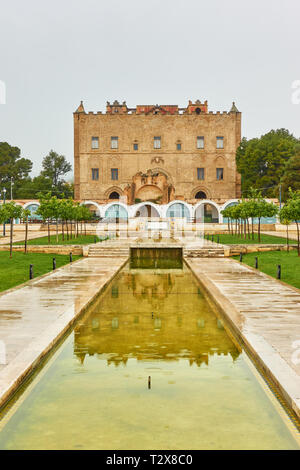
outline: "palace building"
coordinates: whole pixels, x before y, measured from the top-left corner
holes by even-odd
[[[227,201],[241,196],[241,178],[236,169],[235,155],[241,139],[241,114],[233,103],[229,112],[213,112],[208,110],[208,102],[189,101],[187,108],[181,108],[176,105],[140,105],[130,109],[125,102],[107,102],[106,112],[86,112],[82,102],[74,114],[74,173],[75,199],[82,201],[93,201],[99,205],[119,200],[129,205],[137,204],[144,201],[165,205],[176,200],[185,201],[190,204],[195,204],[203,199],[212,201],[221,206]]]

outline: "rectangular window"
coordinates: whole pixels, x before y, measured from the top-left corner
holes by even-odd
[[[177,150],[180,151],[182,147],[181,144],[182,143],[177,143]]]
[[[217,136],[217,140],[216,145],[217,145],[217,149],[223,149],[224,147],[224,138],[221,136]]]
[[[217,180],[223,180],[224,173],[223,168],[217,168],[216,171],[216,176]]]
[[[99,180],[99,169],[97,168],[92,168],[92,180]]]
[[[111,139],[111,148],[114,149],[118,149],[118,137],[116,136],[112,136]]]
[[[114,168],[112,169],[111,170],[111,179],[114,180],[118,180],[118,169]]]
[[[154,149],[160,149],[161,147],[161,137],[157,136],[155,136],[154,139]]]
[[[204,147],[204,136],[198,136],[197,139],[197,149],[203,149]]]
[[[200,180],[204,180],[204,168],[197,168],[197,179]]]
[[[133,144],[133,148],[136,152],[138,149],[138,144],[136,143]]]
[[[99,147],[99,138],[97,137],[92,137],[92,149],[98,149]]]

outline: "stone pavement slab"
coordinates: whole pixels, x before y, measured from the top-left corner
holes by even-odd
[[[289,404],[300,418],[300,291],[279,282],[262,273],[233,260],[212,258],[214,259],[190,259],[186,261],[211,296],[220,307],[241,340],[268,375],[279,388]]]
[[[39,361],[64,334],[82,311],[109,282],[125,263],[127,259],[125,256],[116,258],[86,258],[67,265],[32,281],[22,288],[15,288],[0,295],[0,342],[1,349],[0,362],[0,406],[6,401],[8,397]]]

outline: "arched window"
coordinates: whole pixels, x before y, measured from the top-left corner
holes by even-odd
[[[195,199],[207,199],[207,197],[205,193],[206,192],[200,191],[198,191],[195,196]]]
[[[108,208],[105,213],[105,217],[107,218],[114,219],[126,219],[127,221],[128,215],[128,214],[125,208],[122,206],[118,204],[114,204]]]
[[[120,197],[119,193],[118,193],[115,191],[114,190],[111,194],[110,192],[109,199],[120,199]]]
[[[198,116],[201,112],[201,109],[200,108],[196,108],[195,111]]]
[[[167,217],[182,218],[189,218],[190,216],[189,210],[188,209],[184,204],[180,203],[175,203],[170,206],[167,211]]]

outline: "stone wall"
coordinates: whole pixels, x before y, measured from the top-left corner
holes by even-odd
[[[202,191],[206,194],[206,198],[221,203],[240,196],[240,175],[236,172],[235,154],[241,138],[241,113],[237,112],[224,113],[201,112],[201,114],[141,114],[85,113],[81,107],[74,115],[74,170],[75,198],[99,202],[108,199],[110,192],[116,191],[122,196],[128,193],[128,188],[132,185],[134,176],[140,172],[144,174],[150,169],[166,176],[169,185],[175,189],[169,193],[171,200],[178,199],[193,201],[197,192]],[[224,149],[216,149],[216,136],[224,136]],[[161,149],[154,149],[153,143],[154,136],[161,136]],[[216,168],[224,168],[224,180],[216,180]],[[118,136],[118,149],[111,149],[111,136]],[[204,149],[197,149],[197,136],[204,136]],[[92,137],[99,137],[99,149],[91,149]],[[205,169],[204,180],[197,180],[197,171],[199,167]],[[92,168],[99,168],[99,180],[92,180]],[[118,168],[118,180],[111,180],[111,168]],[[181,150],[177,150],[177,143],[181,143]],[[138,150],[134,150],[134,144],[138,144]]]

